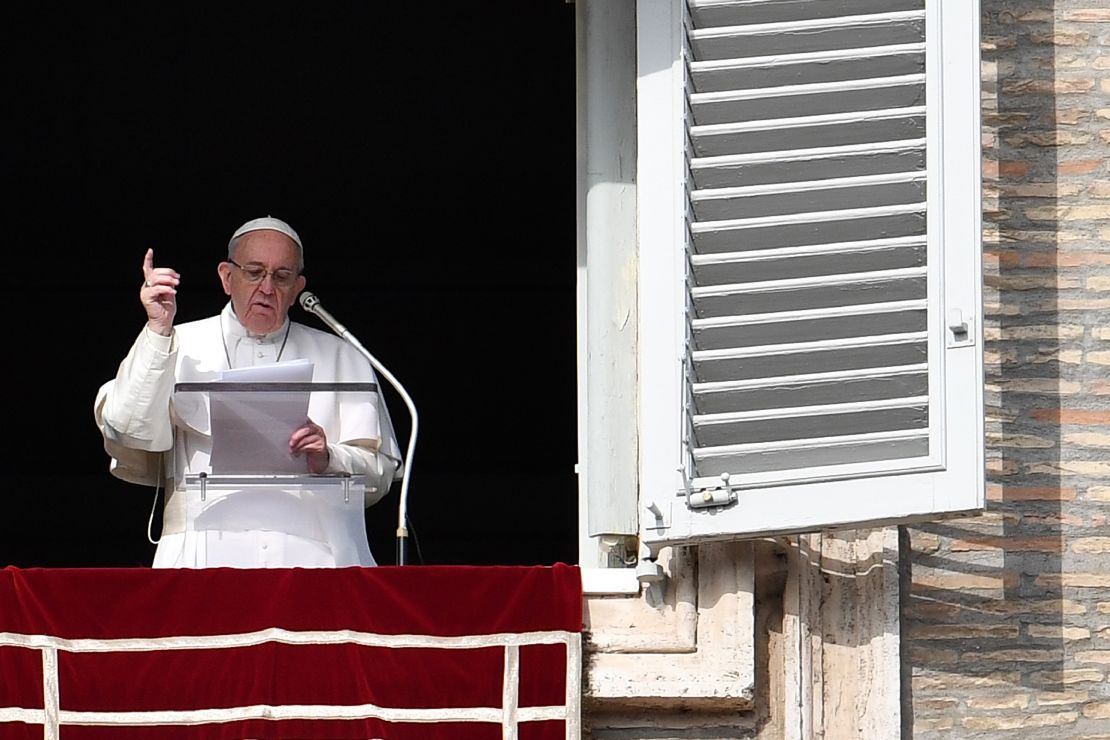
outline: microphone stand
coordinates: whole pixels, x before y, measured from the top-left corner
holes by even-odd
[[[357,338],[320,305],[319,299],[312,293],[304,291],[298,300],[305,310],[316,315],[338,335],[360,352],[381,375],[385,377],[398,392],[406,405],[411,417],[411,428],[404,461],[398,515],[396,551],[396,565],[407,565],[408,557],[407,496],[418,427],[418,415],[414,404],[408,393],[392,373],[361,345]]]

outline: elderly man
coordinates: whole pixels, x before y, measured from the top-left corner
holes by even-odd
[[[145,252],[140,298],[148,320],[113,378],[100,388],[93,411],[111,461],[110,470],[118,479],[167,489],[162,528],[153,567],[209,567],[215,565],[246,567],[333,567],[376,564],[365,542],[347,542],[337,528],[312,523],[313,507],[299,508],[302,498],[274,495],[263,505],[287,509],[288,531],[277,531],[269,524],[241,525],[220,532],[196,526],[197,502],[185,494],[187,474],[210,473],[213,441],[209,406],[202,394],[175,392],[175,384],[216,381],[227,370],[304,358],[313,362],[314,382],[377,383],[375,373],[362,354],[336,336],[289,320],[288,311],[305,285],[302,240],[290,225],[278,218],[267,217],[250,220],[232,234],[227,259],[216,268],[228,302],[217,316],[174,326],[181,277],[173,268],[155,266],[153,250]],[[380,394],[312,392],[307,420],[292,431],[288,441],[289,454],[303,459],[305,474],[348,473],[366,477],[366,507],[382,499],[400,472],[401,459],[389,415]]]

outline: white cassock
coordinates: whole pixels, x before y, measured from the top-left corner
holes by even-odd
[[[144,486],[166,485],[162,535],[155,553],[153,567],[335,567],[376,565],[366,540],[328,522],[328,512],[312,505],[312,496],[270,495],[262,506],[283,523],[279,532],[265,523],[214,529],[197,524],[202,515],[195,497],[184,496],[186,474],[211,473],[210,459],[212,446],[207,400],[203,393],[174,393],[175,384],[216,381],[223,370],[296,359],[308,359],[314,363],[313,382],[378,383],[367,357],[336,336],[289,320],[271,335],[253,336],[237,321],[229,302],[219,315],[177,326],[168,338],[143,328],[113,379],[100,387],[94,409],[114,477]],[[363,505],[368,507],[385,496],[393,482],[401,476],[401,455],[381,389],[376,393],[312,392],[308,417],[326,431],[330,461],[326,473],[349,473],[367,478]],[[218,563],[209,555],[219,549]]]

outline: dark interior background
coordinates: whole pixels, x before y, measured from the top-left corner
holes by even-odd
[[[110,378],[145,320],[138,298],[143,253],[153,246],[157,263],[180,271],[179,323],[218,312],[225,300],[215,273],[232,230],[249,218],[270,214],[288,220],[304,239],[308,287],[406,387],[419,410],[420,423],[409,493],[410,564],[547,564],[577,560],[574,290],[575,260],[574,5],[560,0],[491,3],[310,3],[148,4],[126,8],[81,4],[22,4],[7,8],[4,157],[7,292],[6,363],[10,399],[2,465],[6,503],[0,526],[0,567],[143,567],[153,558],[146,532],[153,491],[113,479],[91,411],[98,386]],[[381,564],[394,563],[399,482],[388,497],[366,513],[371,546]],[[397,394],[386,390],[402,449],[411,429],[407,411]],[[324,327],[295,307],[295,319]]]

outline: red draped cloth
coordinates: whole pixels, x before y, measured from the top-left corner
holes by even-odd
[[[67,569],[5,569],[0,572],[0,737],[78,740],[292,738],[432,740],[562,740],[579,736],[582,599],[580,572],[574,565],[549,567],[386,566],[375,568],[243,570]]]

